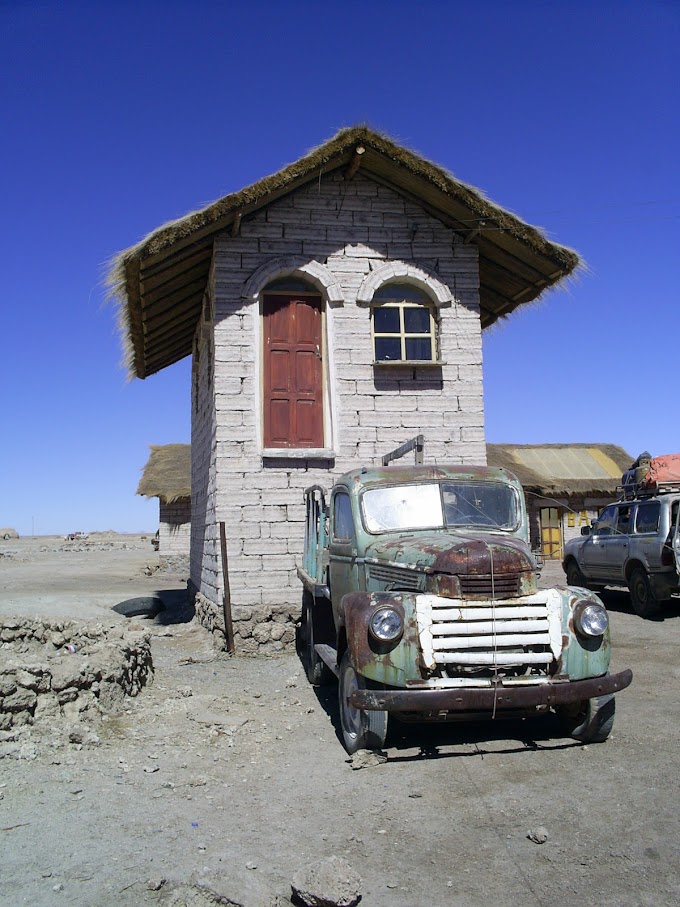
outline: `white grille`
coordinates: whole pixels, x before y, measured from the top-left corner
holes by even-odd
[[[416,611],[424,665],[430,670],[439,665],[468,667],[475,666],[487,668],[500,667],[547,666],[561,653],[561,598],[557,590],[548,590],[518,599],[492,602],[482,601],[478,603],[429,595],[416,596]]]

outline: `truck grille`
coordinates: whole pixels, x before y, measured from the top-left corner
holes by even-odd
[[[520,573],[496,574],[469,575],[459,575],[460,586],[462,596],[469,599],[511,598],[519,596],[520,586]]]
[[[438,666],[467,673],[473,668],[496,670],[524,668],[546,672],[548,667],[561,653],[561,599],[550,591],[544,591],[512,601],[480,602],[473,604],[469,601],[448,599],[430,595],[419,595],[416,599],[416,609],[423,661],[426,668],[433,670]]]
[[[368,579],[380,583],[384,583],[391,589],[409,591],[418,591],[422,589],[423,575],[413,570],[379,564],[370,564],[368,570]]]

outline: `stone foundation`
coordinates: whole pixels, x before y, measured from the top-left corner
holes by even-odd
[[[300,617],[300,608],[284,605],[271,607],[267,606],[239,607],[232,607],[232,620],[234,632],[235,652],[240,655],[273,655],[295,649],[296,627]],[[216,647],[222,650],[226,648],[226,638],[223,609],[213,604],[202,594],[191,589],[190,583],[189,593],[193,598],[197,621],[213,634],[213,640]]]
[[[95,717],[124,708],[125,696],[134,696],[154,677],[149,634],[130,625],[113,628],[100,625],[85,625],[70,621],[44,621],[36,619],[4,618],[0,627],[0,731],[10,734],[13,730],[46,722],[51,727],[63,721],[77,722],[82,718]]]

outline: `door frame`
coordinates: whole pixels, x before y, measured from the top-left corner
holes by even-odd
[[[257,446],[261,456],[267,457],[299,459],[310,458],[333,459],[337,454],[337,424],[336,373],[334,359],[333,328],[334,324],[333,311],[327,300],[327,294],[307,280],[310,289],[305,292],[300,291],[300,295],[314,295],[319,297],[321,301],[322,385],[323,427],[324,446],[320,448],[291,448],[267,449],[264,444],[264,296],[280,295],[285,296],[295,295],[290,291],[268,290],[264,286],[258,294],[258,303],[253,328],[255,357],[254,372],[257,382],[255,397],[255,411],[257,438]],[[268,284],[288,275],[269,275]]]

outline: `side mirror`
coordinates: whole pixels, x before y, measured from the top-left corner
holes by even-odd
[[[587,536],[591,534],[591,527],[586,525],[586,526],[581,527],[581,528],[580,532],[582,536]],[[595,528],[593,525],[593,529]]]

